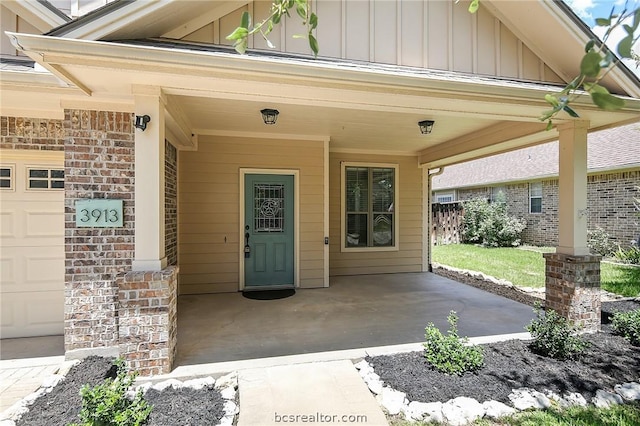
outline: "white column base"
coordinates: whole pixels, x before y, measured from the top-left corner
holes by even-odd
[[[160,271],[167,267],[167,259],[166,257],[159,260],[133,260],[132,265],[132,270],[140,272],[143,271]]]

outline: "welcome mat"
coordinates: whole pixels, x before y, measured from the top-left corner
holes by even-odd
[[[244,291],[242,295],[246,298],[254,300],[274,300],[286,298],[295,295],[295,289],[279,289],[277,290],[262,290]]]

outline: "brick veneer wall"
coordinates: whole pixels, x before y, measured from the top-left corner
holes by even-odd
[[[177,154],[177,149],[167,141],[165,143],[165,251],[167,259],[168,266],[177,265],[177,226]]]
[[[0,119],[0,149],[7,149],[38,150],[49,150],[64,151],[65,130],[63,120],[47,119],[34,119],[19,117],[12,117],[2,116]]]
[[[174,267],[169,267],[161,271],[155,272],[130,272],[118,278],[119,296],[120,307],[119,311],[120,355],[127,361],[128,367],[135,370],[144,376],[149,375],[166,374],[170,372],[176,355],[177,329],[177,275],[178,269]]]
[[[611,236],[613,241],[623,246],[629,246],[631,241],[640,238],[640,219],[633,203],[633,197],[640,197],[640,192],[636,188],[640,180],[640,170],[633,170],[593,175],[588,175],[588,229],[593,230],[599,227],[603,229]],[[529,213],[529,183],[523,183],[511,184],[506,186],[506,195],[509,214],[527,220],[527,226],[522,234],[522,243],[541,246],[558,246],[558,179],[542,181],[543,198],[542,203],[542,213],[536,214]],[[478,197],[489,198],[490,188],[486,187],[475,188],[458,190],[458,200],[466,200]]]
[[[79,349],[118,348],[118,288],[115,277],[130,270],[134,250],[134,156],[135,148],[132,124],[133,115],[129,113],[71,110],[66,110],[64,124],[67,135],[64,146],[65,155],[65,347],[67,351]],[[120,228],[76,228],[74,201],[87,198],[124,200],[124,226]]]

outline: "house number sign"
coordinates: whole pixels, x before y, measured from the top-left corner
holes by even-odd
[[[123,200],[105,199],[89,199],[85,200],[76,200],[75,207],[76,227],[99,227],[103,228],[118,227],[123,227]]]

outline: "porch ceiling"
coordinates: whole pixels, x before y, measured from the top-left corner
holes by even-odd
[[[135,95],[161,95],[167,108],[169,135],[186,148],[192,147],[190,136],[215,134],[281,138],[322,139],[330,141],[330,150],[341,151],[418,155],[421,164],[435,167],[557,139],[557,131],[546,132],[537,117],[545,107],[542,95],[556,88],[534,83],[391,66],[261,55],[241,56],[229,51],[207,50],[202,46],[177,46],[164,40],[155,40],[126,43],[97,42],[20,34],[10,34],[14,44],[42,66],[85,93],[60,96],[62,108],[107,109],[135,111]],[[592,130],[625,124],[639,119],[640,100],[629,98],[625,110],[613,113],[598,110],[584,97],[576,101],[575,107]],[[277,108],[281,113],[275,126],[263,125],[259,111],[263,108]],[[417,122],[428,118],[437,122],[431,135],[420,135]],[[13,90],[10,82],[3,81],[2,89]],[[557,123],[569,120],[568,116],[558,118]]]

